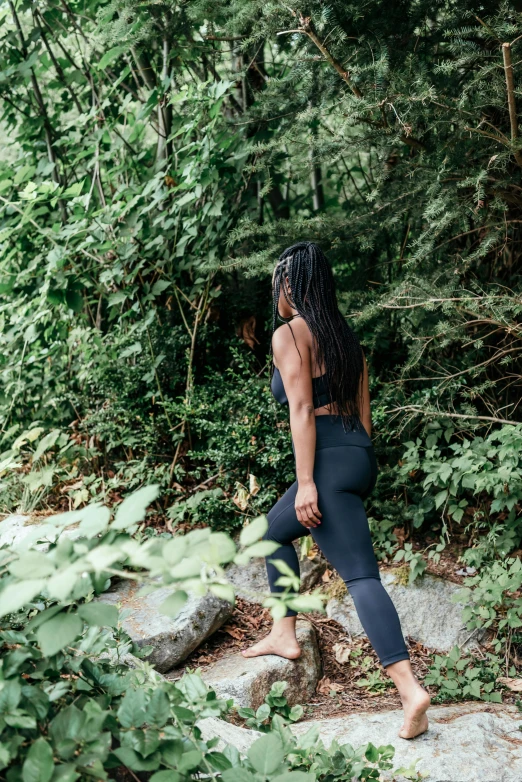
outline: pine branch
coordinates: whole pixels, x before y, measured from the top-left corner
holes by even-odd
[[[349,73],[334,56],[316,34],[310,17],[305,17],[299,13],[299,27],[295,29],[282,31],[276,34],[300,33],[305,34],[310,39],[319,50],[323,56],[337,72],[341,78],[349,87],[357,99],[363,99],[363,94],[356,84],[353,82]],[[404,133],[399,137],[403,143],[413,148],[420,149],[425,149],[425,145],[420,141],[410,136],[409,134]],[[291,9],[289,9],[295,18],[297,18],[297,13]]]

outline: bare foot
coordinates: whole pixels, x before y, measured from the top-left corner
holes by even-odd
[[[242,651],[243,656],[247,658],[273,654],[292,660],[297,659],[301,654],[301,650],[295,638],[287,637],[280,637],[270,634],[269,635],[248,649]]]
[[[408,699],[402,699],[405,717],[404,722],[398,734],[400,738],[411,739],[425,732],[428,728],[428,719],[426,713],[431,701],[429,694],[422,686],[418,685],[415,689],[414,694]]]

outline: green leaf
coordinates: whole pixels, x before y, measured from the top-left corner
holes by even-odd
[[[258,782],[258,778],[255,777],[251,772],[246,769],[239,767],[228,769],[223,772],[222,775],[223,782]]]
[[[16,709],[20,701],[22,691],[20,682],[16,679],[12,679],[7,681],[2,682],[2,686],[0,690],[0,714],[12,712]]]
[[[158,280],[153,286],[151,291],[154,296],[158,296],[165,290],[171,286],[171,282],[163,280]]]
[[[8,614],[15,613],[36,597],[44,587],[45,583],[44,579],[32,579],[21,582],[9,583],[0,593],[0,618]]]
[[[115,606],[98,601],[84,604],[78,607],[78,615],[89,625],[103,627],[116,627],[118,623],[119,612]]]
[[[379,752],[377,748],[370,742],[369,742],[366,749],[365,754],[366,759],[370,762],[376,763],[379,758]]]
[[[266,776],[273,773],[279,766],[284,758],[284,753],[281,739],[276,734],[268,734],[256,740],[249,749],[247,755],[250,762],[256,771]]]
[[[129,46],[117,46],[112,48],[104,54],[96,66],[98,70],[103,70],[109,65],[129,50]]]
[[[37,641],[44,655],[48,657],[52,656],[73,643],[82,632],[83,626],[79,617],[76,614],[63,612],[54,616],[38,628],[36,632]]]
[[[143,689],[131,689],[126,692],[120,704],[118,711],[118,717],[123,728],[137,728],[142,726],[145,720],[146,711],[145,704],[145,693]]]
[[[160,613],[170,617],[174,617],[178,614],[185,604],[188,598],[187,593],[182,590],[178,590],[166,598],[157,609]]]
[[[151,725],[154,725],[158,727],[163,727],[170,718],[170,702],[165,692],[158,687],[153,692],[146,710],[146,722]]]
[[[54,766],[53,759],[53,753],[51,747],[45,739],[40,736],[31,746],[28,752],[22,768],[22,776],[23,782],[49,782],[53,773]]]
[[[211,592],[221,599],[226,601],[234,605],[235,599],[235,592],[234,588],[232,584],[211,584],[209,587],[210,592]]]
[[[157,754],[145,759],[140,758],[136,751],[129,747],[120,747],[113,752],[123,764],[133,771],[152,771],[157,769],[159,765],[159,758]]]
[[[60,430],[53,430],[41,439],[33,455],[32,460],[34,464],[45,452],[45,451],[54,446],[57,440],[60,435]]]
[[[268,528],[268,521],[266,516],[259,516],[251,521],[250,524],[242,529],[240,535],[240,544],[243,546],[249,546],[258,541],[264,535]]]
[[[28,575],[36,578],[43,578],[50,575],[55,572],[55,568],[51,560],[44,554],[37,551],[29,551],[13,562],[8,566],[11,574],[24,581]]]
[[[201,751],[197,750],[190,750],[183,753],[178,765],[178,770],[182,773],[186,773],[190,771],[195,770],[199,765],[203,759],[203,755]]]
[[[315,774],[298,771],[287,771],[282,774],[275,777],[270,782],[315,782],[316,778]]]
[[[206,755],[206,761],[210,764],[212,768],[218,771],[223,771],[231,768],[232,764],[230,760],[221,752],[211,752]]]
[[[163,770],[157,772],[150,778],[150,782],[180,782],[181,777],[177,772],[170,770]]]
[[[146,486],[126,497],[118,507],[115,518],[110,529],[121,530],[126,529],[134,524],[143,520],[148,505],[156,499],[159,493],[159,484]]]
[[[446,500],[448,496],[448,492],[447,490],[443,490],[436,495],[434,499],[435,503],[435,508],[438,509]]]

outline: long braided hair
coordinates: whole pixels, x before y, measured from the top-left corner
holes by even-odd
[[[279,315],[278,305],[281,288],[286,300],[307,323],[313,338],[314,359],[319,367],[324,366],[326,386],[332,401],[336,402],[344,426],[349,425],[351,429],[359,416],[360,381],[363,370],[363,354],[359,340],[339,310],[331,266],[320,248],[313,242],[300,242],[284,250],[274,271],[273,290],[273,332],[277,327],[278,320],[286,320]],[[275,371],[272,363],[271,374]]]

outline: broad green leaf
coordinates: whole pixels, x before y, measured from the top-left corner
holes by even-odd
[[[32,579],[21,582],[9,583],[0,593],[0,617],[16,612],[34,599],[41,591],[45,584],[45,580],[41,579]]]
[[[115,606],[99,601],[82,604],[78,607],[78,615],[89,625],[103,627],[116,627],[118,623],[118,610]]]
[[[33,463],[37,461],[49,448],[53,447],[57,440],[60,435],[60,430],[53,430],[41,439],[33,455]]]
[[[255,741],[248,750],[247,755],[250,762],[256,771],[266,776],[274,773],[284,759],[284,753],[281,739],[275,734],[269,733]]]
[[[53,758],[53,753],[51,747],[43,737],[39,737],[30,747],[22,768],[22,776],[23,782],[49,782],[53,774],[54,765]]]
[[[144,519],[147,507],[156,499],[159,493],[159,485],[155,484],[140,489],[125,498],[118,507],[115,518],[111,526],[112,529],[121,530],[125,529]]]
[[[222,775],[223,782],[258,782],[259,778],[246,769],[239,767],[228,769],[223,772]]]
[[[11,574],[23,580],[38,578],[44,578],[54,573],[55,569],[53,562],[44,554],[36,551],[30,551],[21,556],[18,560],[13,561],[8,567]]]
[[[139,728],[144,723],[146,714],[145,701],[145,691],[142,689],[128,689],[118,708],[118,717],[123,728]]]
[[[54,616],[38,628],[36,632],[37,640],[44,655],[50,657],[62,650],[64,648],[71,645],[81,633],[83,628],[80,618],[75,614],[63,612]]]
[[[242,529],[240,535],[240,542],[242,546],[249,546],[256,542],[264,535],[268,528],[268,521],[266,516],[259,516],[251,521],[250,524]]]
[[[103,70],[123,54],[129,51],[129,46],[117,46],[112,48],[104,54],[96,66],[98,70]]]
[[[181,777],[176,771],[168,770],[157,771],[150,779],[150,782],[180,782]]]
[[[215,595],[221,599],[233,604],[235,603],[235,592],[234,588],[232,584],[218,584],[217,583],[209,585],[209,590]]]
[[[15,679],[11,679],[0,683],[0,714],[4,714],[12,712],[18,707],[22,693],[21,682]]]
[[[146,710],[146,723],[159,727],[163,727],[169,719],[170,715],[170,702],[165,692],[161,688],[156,688],[153,692]]]
[[[188,598],[187,593],[182,590],[179,590],[168,596],[158,607],[159,612],[167,616],[174,617],[178,614],[185,604]]]
[[[151,291],[154,296],[158,296],[165,290],[171,286],[171,282],[164,280],[158,280],[153,286]]]

